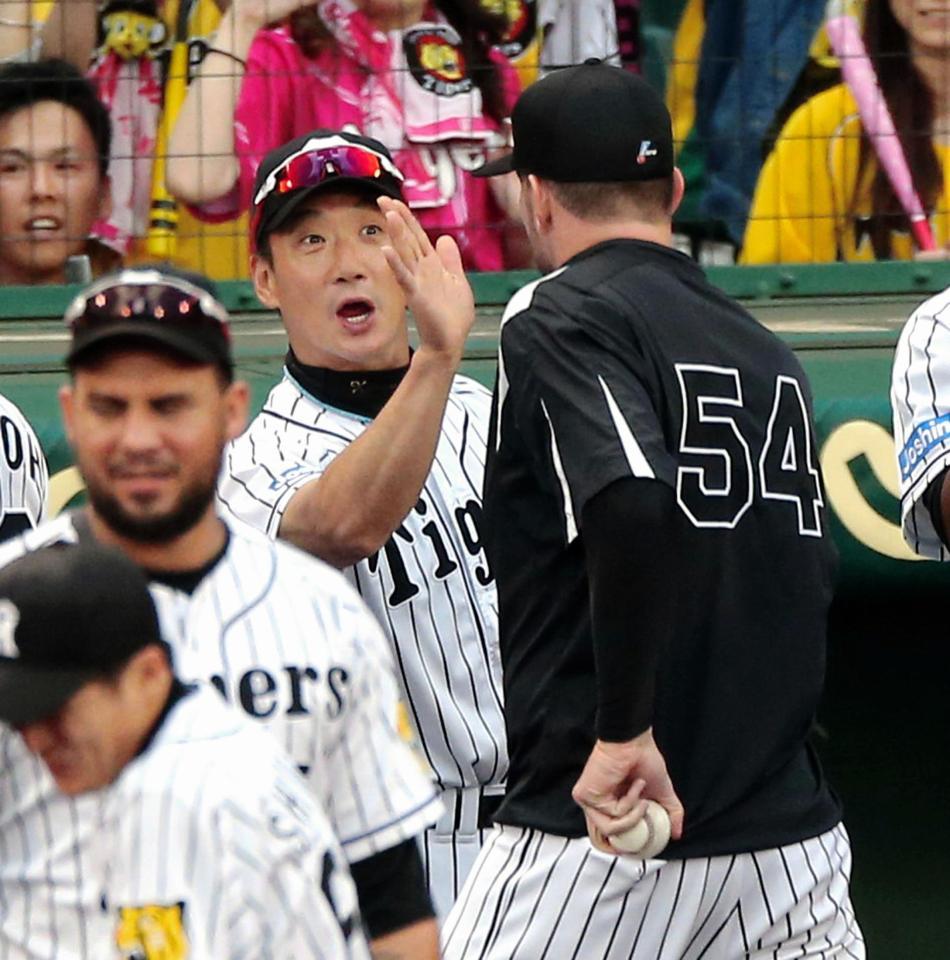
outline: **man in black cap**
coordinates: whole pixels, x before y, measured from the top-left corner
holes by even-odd
[[[696,264],[671,248],[671,220],[684,188],[674,164],[670,118],[660,98],[638,77],[598,62],[554,72],[525,91],[513,111],[513,153],[480,169],[483,175],[518,172],[524,223],[546,276],[517,292],[505,310],[484,497],[491,558],[497,574],[510,765],[508,791],[488,840],[444,932],[445,957],[687,958],[790,955],[820,948],[829,955],[865,956],[847,891],[851,855],[839,808],[807,741],[823,682],[827,614],[835,560],[826,525],[807,380],[790,350],[708,282]]]
[[[86,884],[100,891],[101,923],[90,918],[87,951],[93,957],[237,957],[278,955],[315,956],[314,942],[326,956],[367,960],[370,954],[360,925],[354,886],[327,818],[278,742],[223,701],[212,688],[183,684],[173,673],[170,650],[162,639],[146,576],[121,550],[93,543],[77,545],[61,543],[26,554],[0,571],[0,719],[16,729],[29,751],[43,762],[62,793],[75,797],[103,790],[97,858],[88,858]]]
[[[454,240],[442,236],[434,247],[400,199],[402,176],[385,147],[376,140],[347,132],[317,130],[268,153],[257,172],[251,216],[253,280],[260,301],[279,310],[290,340],[284,375],[247,431],[229,446],[218,495],[227,510],[273,537],[284,539],[346,570],[383,627],[395,653],[411,724],[440,788],[445,814],[423,837],[423,855],[430,893],[440,916],[446,915],[479,849],[482,835],[502,791],[507,765],[502,706],[494,580],[482,546],[481,495],[491,395],[478,382],[455,374],[465,340],[448,334],[467,331],[474,303]],[[418,277],[431,277],[430,296],[424,298],[388,247],[400,239],[408,245]],[[333,510],[342,483],[360,497],[360,510]],[[410,300],[420,343],[410,351],[406,310]]]
[[[416,838],[441,812],[431,781],[398,729],[400,705],[393,661],[381,631],[356,593],[336,571],[297,550],[227,525],[217,513],[214,492],[225,444],[246,426],[248,386],[234,378],[228,315],[205,278],[163,268],[141,268],[106,276],[85,289],[67,309],[70,381],[60,389],[64,424],[88,492],[88,507],[61,516],[0,548],[0,567],[25,551],[50,543],[95,540],[116,545],[148,573],[163,629],[183,679],[206,681],[282,742],[324,807],[351,866],[366,927],[378,951],[414,960],[436,956],[437,935]],[[86,803],[63,796],[16,738],[0,724],[0,903],[0,954],[48,956],[44,944],[55,941],[57,959],[91,957],[89,929],[97,913],[98,894],[83,880],[97,847],[96,820]],[[393,252],[416,282],[413,255],[394,239]],[[359,504],[358,484],[341,485],[343,499]]]

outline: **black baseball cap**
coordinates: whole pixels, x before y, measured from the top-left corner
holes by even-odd
[[[376,195],[383,195],[403,200],[402,187],[403,176],[396,166],[388,149],[378,140],[353,133],[327,129],[318,129],[294,139],[271,151],[264,157],[257,171],[252,193],[251,237],[256,248],[269,233],[279,228],[305,199],[318,190],[345,184],[356,184]]]
[[[64,318],[73,338],[65,361],[75,367],[95,348],[107,342],[122,340],[151,342],[194,362],[220,366],[230,379],[233,367],[229,319],[227,311],[218,299],[214,284],[201,274],[162,265],[121,270],[104,276],[86,287],[67,308]]]
[[[633,73],[597,60],[588,60],[584,64],[556,70],[531,85],[520,95],[512,114],[513,151],[508,155],[488,162],[473,172],[476,177],[494,176],[514,171],[557,182],[602,182],[645,181],[667,177],[673,172],[674,158],[671,118],[662,99],[648,83]]]
[[[144,573],[117,548],[94,543],[51,545],[26,554],[0,570],[0,721],[20,727],[52,715],[87,682],[107,675],[147,645],[162,642],[156,612]]]

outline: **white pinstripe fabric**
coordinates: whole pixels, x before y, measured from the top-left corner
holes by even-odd
[[[849,899],[850,845],[843,824],[820,836],[778,849],[727,856],[666,861],[609,856],[594,850],[587,839],[568,839],[525,828],[497,826],[489,836],[443,931],[444,960],[713,960],[789,960],[793,957],[865,959],[866,951]]]
[[[449,805],[457,793],[503,784],[508,762],[502,703],[501,664],[497,635],[497,600],[494,582],[481,543],[481,500],[490,406],[489,392],[469,378],[456,377],[449,397],[433,465],[417,503],[383,550],[346,571],[348,576],[379,621],[392,647],[403,695],[422,750]],[[259,417],[227,450],[218,492],[225,511],[274,537],[288,503],[299,488],[322,474],[334,458],[365,430],[367,419],[321,404],[288,375],[271,392]],[[464,878],[464,867],[477,851],[480,834],[459,835],[457,849],[449,833],[429,831],[423,846],[431,891],[438,907],[452,902],[446,878]]]
[[[388,647],[375,621],[339,573],[285,544],[274,543],[253,531],[234,532],[227,553],[191,596],[158,583],[151,586],[164,633],[174,649],[177,673],[187,681],[213,682],[235,704],[268,727],[302,770],[328,815],[350,863],[410,839],[437,820],[441,809],[425,770],[397,731],[398,691]],[[18,734],[0,726],[0,960],[71,960],[77,958],[101,959],[90,952],[89,921],[98,914],[100,888],[96,878],[96,804],[94,798],[69,799],[59,794],[45,768],[27,752]],[[68,514],[0,547],[0,567],[27,551],[59,540],[76,541],[76,531]]]
[[[368,960],[370,955],[358,918],[355,887],[327,818],[278,744],[259,727],[225,706],[214,692],[205,688],[179,701],[147,751],[131,763],[105,797],[102,834],[109,844],[105,868],[106,938],[97,948],[101,957],[113,955],[112,932],[119,923],[122,910],[183,904],[184,929],[189,941],[189,960],[290,960]]]
[[[948,553],[934,527],[929,512],[921,499],[932,480],[950,464],[950,290],[946,290],[927,301],[913,312],[903,330],[894,354],[891,385],[891,402],[900,482],[902,527],[905,540],[915,552],[930,559],[947,560]]]

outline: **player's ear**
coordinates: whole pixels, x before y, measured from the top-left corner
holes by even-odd
[[[279,309],[279,301],[276,294],[273,265],[268,258],[255,252],[250,259],[250,274],[257,297],[264,306],[275,309]]]
[[[71,446],[74,445],[73,435],[74,409],[74,389],[72,383],[61,385],[58,391],[58,396],[63,424],[66,437]]]
[[[531,203],[530,208],[533,212],[535,222],[533,226],[537,232],[544,233],[552,221],[553,213],[553,194],[548,184],[534,175],[528,175],[526,182],[526,188],[529,192]]]
[[[681,171],[678,167],[674,167],[672,176],[673,180],[673,187],[671,205],[669,212],[671,217],[679,207],[685,192],[685,180]]]
[[[250,391],[247,382],[239,380],[228,385],[225,395],[225,434],[227,440],[231,440],[242,434],[247,425],[250,405]]]

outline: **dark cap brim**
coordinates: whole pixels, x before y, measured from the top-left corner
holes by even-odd
[[[197,338],[195,331],[183,331],[168,323],[143,318],[126,322],[104,323],[75,335],[66,358],[67,363],[72,363],[94,348],[108,342],[122,339],[130,341],[147,341],[158,345],[189,360],[204,364],[231,365],[230,351],[222,335],[220,345],[207,343]]]
[[[39,721],[56,713],[84,684],[101,675],[98,671],[69,670],[44,668],[22,663],[8,661],[0,663],[0,720],[14,727],[20,727]]]
[[[515,170],[514,159],[514,152],[487,162],[472,172],[472,176],[477,177],[488,177],[510,173]]]

